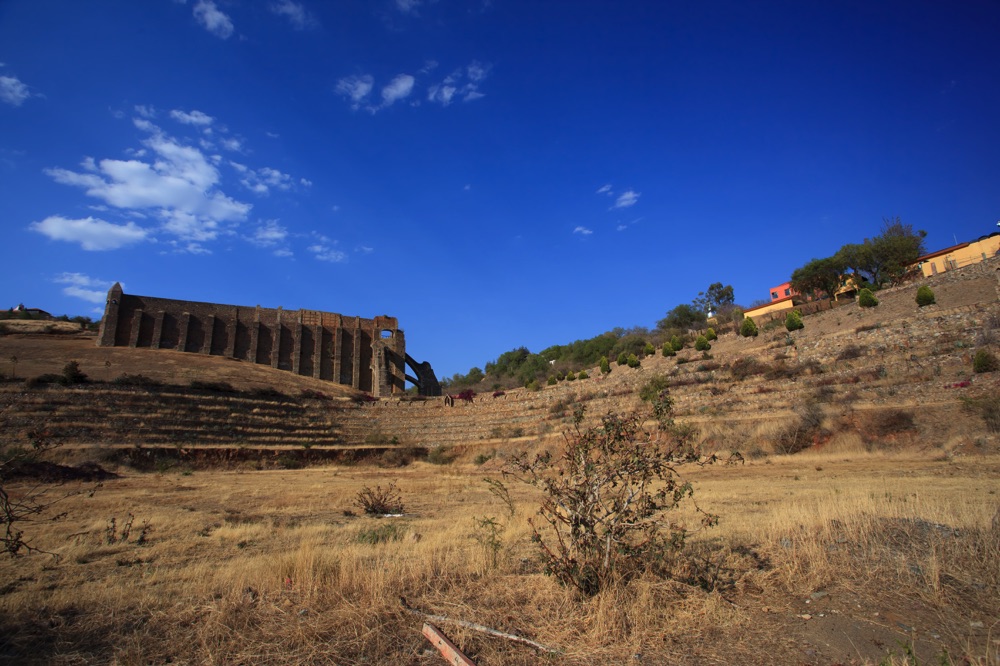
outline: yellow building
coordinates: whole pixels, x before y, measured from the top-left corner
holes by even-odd
[[[915,262],[914,267],[919,268],[925,277],[979,263],[1000,253],[1000,231],[971,242],[964,243],[922,256]]]
[[[755,317],[791,309],[794,307],[793,300],[791,296],[756,307],[748,309],[744,311],[744,316]]]

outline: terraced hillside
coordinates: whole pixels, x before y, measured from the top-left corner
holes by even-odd
[[[1000,338],[999,259],[931,279],[938,303],[920,309],[915,302],[916,284],[880,292],[881,305],[865,311],[853,303],[805,317],[805,329],[789,335],[779,321],[766,325],[755,340],[723,335],[706,356],[687,348],[675,358],[647,357],[638,369],[614,366],[610,376],[589,368],[590,378],[530,391],[518,388],[494,399],[489,392],[450,407],[444,399],[366,401],[339,386],[230,360],[160,351],[95,348],[92,340],[79,336],[8,335],[0,338],[0,358],[18,357],[18,377],[57,371],[73,358],[92,379],[105,381],[69,387],[28,388],[22,380],[8,381],[0,388],[0,425],[9,437],[26,442],[38,437],[55,438],[73,447],[219,449],[238,459],[255,449],[322,459],[325,452],[453,449],[456,454],[483,456],[496,449],[558,436],[569,427],[574,404],[585,404],[589,419],[639,406],[638,389],[654,377],[665,375],[672,392],[678,424],[689,426],[691,438],[721,450],[792,452],[808,446],[868,447],[935,446],[951,452],[997,448],[997,435],[990,431],[983,405],[1000,394],[1000,373],[972,373],[972,355],[978,347],[997,353]],[[123,374],[141,375],[167,383],[163,386],[120,386],[111,381]],[[190,381],[231,384],[235,391],[190,389]]]

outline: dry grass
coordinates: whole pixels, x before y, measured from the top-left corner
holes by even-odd
[[[1000,540],[992,524],[1000,485],[1000,460],[952,462],[864,452],[847,440],[835,452],[772,458],[737,468],[707,468],[691,473],[700,505],[723,516],[720,526],[692,541],[689,559],[676,562],[674,579],[645,577],[585,601],[540,573],[526,523],[536,500],[522,488],[513,488],[517,514],[510,521],[481,480],[482,467],[457,464],[447,468],[424,464],[392,471],[364,468],[239,473],[197,472],[191,475],[128,475],[66,502],[67,520],[34,526],[37,545],[58,554],[0,562],[0,658],[30,663],[440,663],[419,634],[421,620],[399,608],[399,595],[417,608],[519,633],[564,651],[550,663],[813,663],[807,650],[820,650],[825,660],[880,661],[903,640],[924,660],[947,651],[979,660],[997,657],[990,628],[1000,614]],[[442,628],[479,663],[534,664],[540,658],[530,649],[445,624]],[[408,512],[402,519],[346,515],[359,488],[396,480]],[[489,552],[473,538],[474,517],[497,516],[502,546],[494,569]],[[108,518],[115,517],[119,525],[130,512],[136,517],[128,542],[107,543]],[[143,519],[154,527],[145,546],[134,543]],[[365,536],[388,525],[389,539],[371,544]],[[809,605],[803,601],[819,591],[829,594]],[[837,641],[822,633],[831,626],[841,632]]]

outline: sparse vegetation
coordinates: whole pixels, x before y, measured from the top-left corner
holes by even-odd
[[[973,358],[973,371],[976,373],[984,373],[997,371],[1000,367],[1000,362],[994,354],[987,349],[978,349]]]
[[[372,515],[393,515],[405,513],[401,494],[393,481],[384,488],[378,484],[374,489],[365,485],[356,495],[354,504],[362,509],[365,514]]]

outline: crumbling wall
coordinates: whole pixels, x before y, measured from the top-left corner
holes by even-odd
[[[379,316],[369,319],[311,310],[288,310],[186,301],[125,294],[117,282],[109,291],[98,339],[98,346],[126,346],[136,348],[165,349],[235,358],[346,385],[380,397],[405,392],[406,340],[395,317]]]

